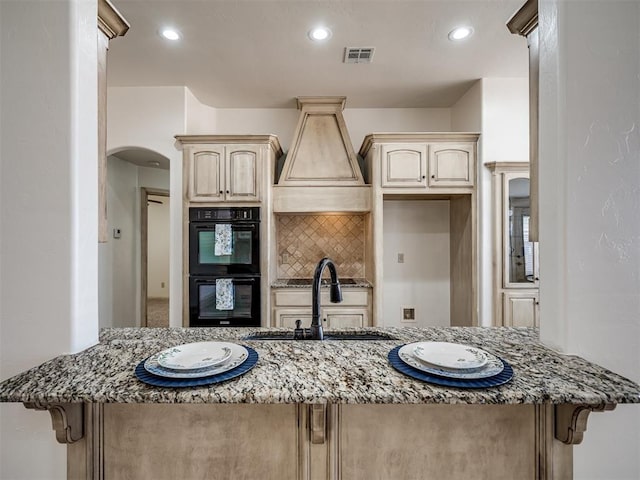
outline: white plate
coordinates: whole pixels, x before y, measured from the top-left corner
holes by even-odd
[[[167,349],[159,353],[157,358],[158,364],[167,369],[182,371],[198,369],[220,365],[230,359],[232,352],[231,343],[210,341],[212,342],[197,342],[180,345]]]
[[[466,345],[442,342],[418,342],[413,345],[413,353],[415,357],[422,361],[438,368],[452,370],[467,370],[480,368],[486,364],[488,360],[487,352],[477,348]]]
[[[491,377],[502,372],[504,368],[503,362],[496,356],[486,352],[488,359],[485,365],[474,370],[457,370],[459,371],[441,369],[434,366],[429,365],[415,357],[412,353],[416,344],[407,344],[399,349],[398,354],[401,360],[408,365],[421,371],[442,377],[449,378],[473,380]]]
[[[239,366],[247,360],[248,356],[248,350],[241,345],[233,344],[230,343],[231,355],[228,361],[222,364],[209,367],[205,367],[192,370],[179,371],[168,369],[158,363],[158,357],[162,352],[153,355],[146,360],[144,366],[146,371],[155,375],[168,378],[199,378],[206,377],[223,373],[233,369]]]

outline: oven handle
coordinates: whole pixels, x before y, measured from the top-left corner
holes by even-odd
[[[198,228],[213,228],[217,223],[221,224],[225,224],[225,222],[205,222],[191,221],[190,224]],[[230,222],[231,228],[240,227],[246,227],[251,229],[255,229],[258,223],[259,222]]]

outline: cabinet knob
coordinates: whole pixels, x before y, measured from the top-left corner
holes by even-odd
[[[424,179],[427,177],[424,175],[423,174],[421,178]]]
[[[535,277],[535,281],[539,281],[539,277]]]
[[[435,175],[431,175],[431,178],[434,179],[435,179]]]
[[[326,322],[328,320],[325,318],[324,317],[323,322]]]
[[[229,190],[226,190],[226,193],[229,194],[230,193]]]
[[[220,189],[219,194],[223,194],[223,190],[221,190]]]

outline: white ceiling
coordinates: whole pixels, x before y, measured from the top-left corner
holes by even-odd
[[[132,26],[126,35],[113,41],[109,51],[108,86],[187,86],[202,103],[219,108],[295,108],[295,96],[341,95],[347,97],[347,108],[375,107],[382,108],[451,107],[477,79],[484,77],[527,77],[528,66],[526,40],[510,33],[504,25],[525,0],[390,0],[380,1],[358,0],[345,1],[307,0],[111,0]],[[376,48],[372,64],[344,64],[344,47],[372,47]],[[460,24],[470,25],[475,29],[472,38],[454,44],[446,38],[449,31]],[[308,39],[307,32],[321,22],[334,32],[329,41],[319,44]],[[165,25],[175,26],[183,36],[179,42],[172,43],[160,37],[158,31]]]

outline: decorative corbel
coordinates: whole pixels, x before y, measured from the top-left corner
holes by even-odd
[[[583,439],[584,433],[587,429],[587,423],[588,417],[591,412],[600,412],[613,410],[616,404],[585,405],[559,404],[555,406],[555,437],[564,443],[570,445],[576,445],[581,443]]]
[[[56,434],[56,438],[59,443],[64,443],[71,444],[81,439],[84,434],[84,426],[83,403],[63,403],[43,404],[36,402],[34,403],[24,403],[24,406],[29,409],[40,410],[48,410],[52,419],[52,426]]]

